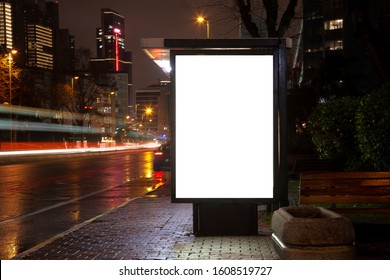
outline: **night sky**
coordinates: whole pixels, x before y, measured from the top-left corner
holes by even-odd
[[[110,8],[117,12],[125,17],[125,38],[126,50],[133,52],[133,78],[134,90],[147,86],[149,83],[158,79],[166,79],[165,74],[141,51],[140,44],[140,38],[206,38],[206,27],[196,23],[196,14],[202,14],[207,15],[210,23],[211,38],[237,38],[238,31],[228,32],[234,29],[234,20],[231,26],[213,21],[213,17],[217,18],[215,11],[206,8],[201,4],[208,1],[196,0],[110,0],[59,0],[60,28],[64,28],[69,29],[71,34],[75,36],[76,43],[76,47],[85,47],[90,48],[94,56],[96,53],[96,28],[100,27],[100,14],[101,8]]]

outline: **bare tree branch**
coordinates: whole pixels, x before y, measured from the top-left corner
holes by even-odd
[[[267,15],[266,22],[268,34],[268,37],[278,37],[278,33],[276,29],[278,14],[279,7],[278,0],[263,0],[263,4],[265,9],[266,9]]]
[[[240,15],[241,15],[242,22],[252,37],[260,37],[260,34],[258,26],[253,22],[252,17],[251,4],[251,0],[236,0],[236,5],[238,6]]]
[[[298,4],[298,0],[281,1],[279,0],[233,0],[232,2],[228,2],[220,0],[216,0],[203,6],[212,9],[218,9],[219,12],[225,16],[224,21],[233,20],[238,17],[241,19],[241,23],[247,30],[251,37],[260,37],[264,36],[264,32],[261,32],[260,28],[263,27],[258,23],[262,20],[265,20],[265,23],[268,37],[275,37],[280,38],[285,36],[293,21],[296,17],[296,9]]]
[[[284,37],[286,32],[290,26],[292,21],[294,18],[296,13],[295,12],[296,7],[298,2],[298,0],[290,0],[286,9],[282,16],[280,24],[278,30],[278,37],[280,38]]]

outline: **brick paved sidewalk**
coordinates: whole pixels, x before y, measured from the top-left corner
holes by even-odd
[[[192,234],[192,204],[183,204],[171,203],[169,194],[170,190],[168,183],[150,195],[136,199],[118,209],[56,239],[42,247],[26,254],[19,255],[18,259],[45,259],[54,260],[58,259],[87,260],[97,259],[102,260],[139,259],[147,260],[152,259],[163,260],[167,259],[174,260],[186,260],[231,259],[238,260],[261,259],[271,260],[279,258],[273,247],[270,234],[270,230],[266,228],[262,229],[263,234],[256,236],[245,236],[197,237]]]

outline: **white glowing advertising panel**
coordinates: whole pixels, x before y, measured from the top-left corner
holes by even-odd
[[[174,177],[175,199],[179,200],[204,199],[244,199],[273,198],[274,190],[274,55],[252,54],[181,54],[177,53],[174,60],[174,83],[175,117],[174,142],[175,146]]]

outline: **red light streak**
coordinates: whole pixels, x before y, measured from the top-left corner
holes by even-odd
[[[118,37],[116,36],[115,48],[116,50],[116,55],[115,60],[116,58],[116,70],[118,73],[119,69],[119,52],[118,41]]]
[[[120,34],[120,29],[116,28],[114,29],[115,37],[115,64],[116,62],[115,68],[118,73],[119,70],[119,49],[118,38],[118,34]]]

